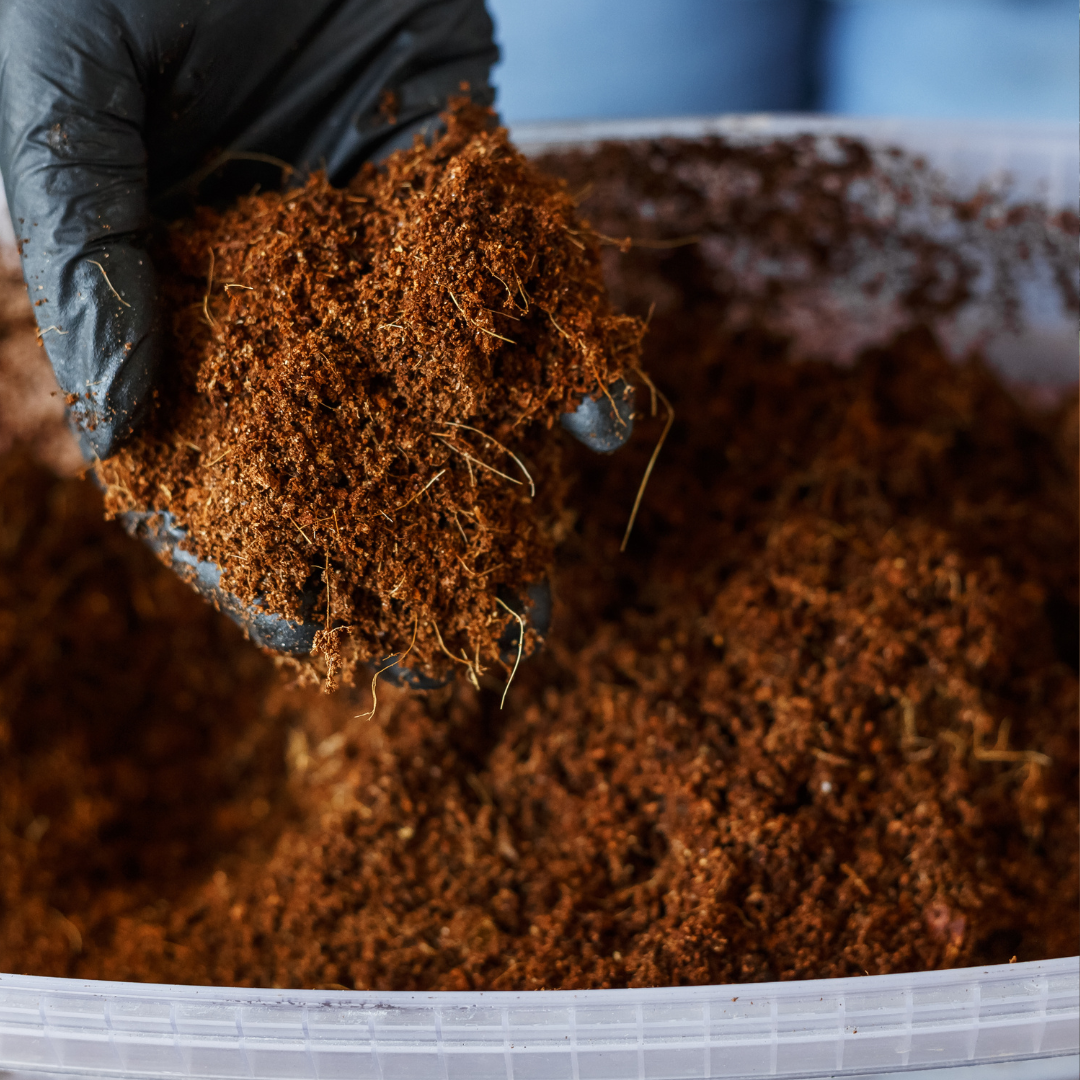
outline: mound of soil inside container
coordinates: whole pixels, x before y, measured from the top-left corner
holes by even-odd
[[[695,438],[675,447],[635,555],[619,563],[617,529],[640,450],[614,476],[581,454],[583,490],[614,489],[567,544],[555,584],[560,602],[549,649],[523,667],[506,705],[466,684],[424,697],[387,689],[371,722],[366,695],[274,691],[271,664],[100,512],[99,496],[86,482],[54,480],[24,458],[8,456],[0,469],[2,630],[0,638],[0,969],[38,974],[220,984],[434,989],[611,986],[826,976],[1038,958],[1073,952],[1077,933],[1077,677],[1055,651],[1052,590],[1076,563],[1076,411],[1029,418],[978,364],[954,369],[925,337],[910,337],[844,371],[778,360],[764,342],[727,343],[714,401],[728,401],[722,467],[694,470]]]
[[[283,684],[268,660],[117,526],[101,522],[101,498],[87,482],[55,479],[23,455],[3,458],[0,479],[0,970],[85,978],[322,988],[503,989],[661,985],[858,975],[1072,955],[1080,929],[1078,815],[1078,401],[1074,390],[1053,406],[1023,403],[976,356],[954,364],[926,327],[908,327],[857,353],[849,367],[795,355],[790,336],[728,319],[734,301],[698,246],[658,229],[655,246],[610,253],[607,280],[631,307],[657,296],[643,359],[676,415],[625,553],[619,551],[629,509],[666,421],[661,401],[626,448],[608,459],[566,446],[568,528],[551,575],[556,608],[547,646],[522,666],[500,711],[501,681],[460,682],[426,695],[381,688],[375,717],[364,685],[327,695]],[[589,215],[596,229],[617,236],[621,213],[657,183],[655,161],[677,162],[681,150],[647,147],[619,164],[619,188]],[[603,156],[559,162],[575,191],[586,168],[604,192]]]
[[[393,154],[379,171],[369,164],[344,191],[316,175],[298,190],[251,195],[223,213],[205,209],[173,228],[159,259],[171,351],[153,415],[144,431],[101,468],[110,512],[167,510],[187,532],[188,550],[223,567],[222,586],[245,602],[325,625],[320,647],[340,663],[342,652],[372,661],[409,648],[409,667],[437,677],[454,668],[475,678],[500,659],[497,642],[509,618],[507,604],[543,578],[565,526],[559,444],[549,428],[585,394],[601,395],[619,374],[638,365],[642,324],[611,312],[601,279],[597,240],[578,224],[571,195],[516,152],[488,111],[462,101],[446,116],[447,132],[433,144]]]

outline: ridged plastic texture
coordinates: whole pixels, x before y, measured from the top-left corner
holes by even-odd
[[[952,1080],[1064,1080],[1080,1076],[1080,957],[985,968],[773,984],[596,991],[425,993],[290,991],[143,985],[0,975],[0,1080],[99,1077],[303,1078],[313,1080],[672,1080],[773,1076],[791,1078],[922,1076]],[[839,118],[752,116],[521,125],[512,135],[530,153],[612,139],[707,135],[760,139],[804,133],[848,134],[922,154],[958,188],[1009,175],[1017,198],[1040,197],[1053,207],[1077,205],[1078,152],[1073,126],[870,121]],[[1025,340],[1001,365],[1022,378],[1036,354],[1061,337],[1075,379],[1075,318]],[[0,259],[11,258],[10,231],[0,190]]]
[[[108,983],[0,975],[0,1069],[131,1077],[278,1078],[384,1080],[591,1080],[839,1076],[1076,1055],[1080,1049],[1080,957],[986,968],[787,983],[600,991],[457,993],[274,991]]]

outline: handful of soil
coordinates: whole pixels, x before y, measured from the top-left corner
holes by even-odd
[[[109,512],[168,510],[187,531],[190,551],[223,567],[222,586],[248,604],[260,598],[268,611],[326,622],[317,644],[336,666],[409,650],[409,667],[435,677],[462,666],[474,680],[499,657],[497,642],[510,616],[506,602],[543,578],[563,526],[559,449],[548,430],[583,394],[601,395],[617,376],[638,363],[643,324],[612,313],[601,279],[597,247],[588,229],[577,225],[573,200],[559,181],[540,175],[510,144],[505,129],[491,130],[491,112],[461,101],[446,115],[447,131],[436,143],[391,155],[382,171],[368,165],[345,191],[316,175],[298,191],[252,195],[222,214],[205,208],[172,230],[159,264],[172,331],[170,374],[143,433],[101,468]]]

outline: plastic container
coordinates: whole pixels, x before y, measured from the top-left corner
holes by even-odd
[[[239,990],[0,976],[0,1074],[6,1080],[49,1073],[81,1076],[343,1078],[370,1080],[605,1080],[767,1076],[802,1077],[886,1075],[928,1069],[954,1076],[1005,1076],[1044,1080],[1076,1076],[1080,1035],[1080,958],[986,968],[770,984],[596,991],[424,993]]]
[[[1063,1080],[1080,1076],[1080,956],[1014,965],[786,983],[598,991],[427,993],[293,991],[130,984],[0,975],[0,1080],[58,1077],[256,1077],[316,1080],[672,1080],[769,1076],[792,1078],[920,1076],[942,1080]],[[733,117],[521,125],[513,134],[530,153],[610,139],[718,134],[737,139],[765,139],[802,133],[849,134],[923,155],[960,190],[1010,177],[1017,198],[1040,198],[1056,208],[1077,207],[1078,154],[1073,125],[964,124],[786,116]],[[1076,320],[1035,297],[1024,332],[996,354],[997,365],[1013,378],[1062,384],[1077,381]]]

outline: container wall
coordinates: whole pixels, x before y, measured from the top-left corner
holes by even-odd
[[[244,1077],[473,1078],[536,1080],[648,1077],[657,1080],[757,1076],[855,1076],[900,1070],[1043,1060],[1044,1070],[1025,1064],[1024,1076],[1051,1077],[1080,1049],[1080,958],[986,968],[788,983],[607,991],[438,994],[247,990],[86,982],[0,975],[0,1068],[16,1075],[53,1071],[79,1075]]]

